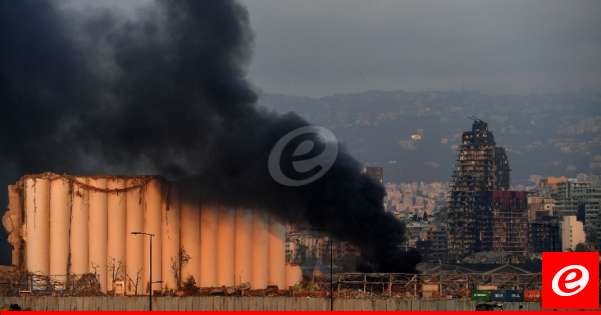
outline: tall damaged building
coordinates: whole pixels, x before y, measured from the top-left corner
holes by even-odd
[[[488,130],[487,123],[479,119],[474,119],[471,131],[463,132],[462,141],[451,180],[448,211],[449,239],[449,259],[459,259],[475,251],[491,250],[493,242],[493,233],[492,192],[509,190],[510,170],[507,156],[503,147],[497,147],[492,132]]]
[[[518,254],[524,254],[528,249],[528,220],[527,193],[522,191],[496,191],[492,193],[493,236],[492,250],[496,252],[504,252]]]

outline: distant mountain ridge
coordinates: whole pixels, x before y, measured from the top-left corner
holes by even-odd
[[[367,165],[377,165],[385,168],[385,180],[393,182],[422,181],[445,181],[449,179],[456,157],[456,146],[459,142],[461,133],[470,128],[471,122],[467,117],[475,116],[488,122],[498,144],[507,148],[511,167],[513,183],[525,183],[531,174],[546,175],[566,175],[573,176],[579,173],[601,173],[601,91],[591,91],[523,96],[511,95],[489,95],[472,91],[444,91],[422,92],[390,91],[367,91],[362,93],[340,94],[318,98],[291,96],[276,94],[261,94],[259,101],[260,105],[281,113],[293,111],[315,124],[330,128],[354,156]]]

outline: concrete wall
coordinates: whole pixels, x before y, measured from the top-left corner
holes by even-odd
[[[153,305],[153,310],[206,310],[210,311],[231,310],[320,310],[324,311],[330,309],[330,300],[326,298],[258,297],[155,297]],[[39,311],[52,310],[146,310],[148,306],[148,297],[0,297],[0,305],[16,303],[24,307]],[[378,310],[401,311],[436,310],[446,310],[467,311],[475,309],[476,303],[469,300],[413,300],[391,299],[335,299],[334,304],[334,310],[363,310],[367,311]],[[504,310],[521,310],[528,310],[537,311],[541,309],[538,303],[527,303],[504,303]]]

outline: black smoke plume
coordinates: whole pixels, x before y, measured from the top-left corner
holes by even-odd
[[[250,31],[247,11],[234,0],[197,0],[160,1],[139,10],[135,17],[125,17],[101,9],[81,15],[81,11],[58,6],[58,1],[24,0],[0,0],[0,100],[2,107],[0,170],[2,183],[8,184],[24,174],[51,171],[59,173],[88,174],[106,173],[131,175],[152,173],[189,182],[204,202],[219,202],[227,205],[269,209],[274,214],[294,221],[303,220],[339,239],[348,240],[361,248],[368,265],[379,271],[413,271],[418,258],[399,249],[405,227],[383,209],[384,188],[360,173],[360,164],[342,149],[334,165],[324,177],[306,186],[288,187],[276,183],[267,170],[268,155],[275,143],[286,133],[309,123],[295,114],[277,115],[255,106],[257,95],[247,80],[245,66],[250,58],[253,35]],[[309,154],[320,151],[319,143]]]

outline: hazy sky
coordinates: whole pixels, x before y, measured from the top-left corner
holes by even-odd
[[[475,89],[490,93],[533,93],[571,90],[583,88],[601,88],[601,0],[248,0],[238,0],[249,9],[252,26],[255,32],[255,46],[249,77],[256,87],[266,92],[313,96],[374,89],[434,90],[439,89]],[[76,0],[63,0],[81,6],[112,6],[126,12],[133,12],[130,8],[152,1],[146,0],[105,0],[101,2]]]
[[[319,96],[342,92],[382,89],[426,90],[439,89],[477,89],[491,93],[527,93],[601,87],[601,0],[522,0],[518,1],[440,0],[241,0],[249,9],[252,25],[256,33],[254,57],[250,69],[250,79],[264,91],[298,95]]]

